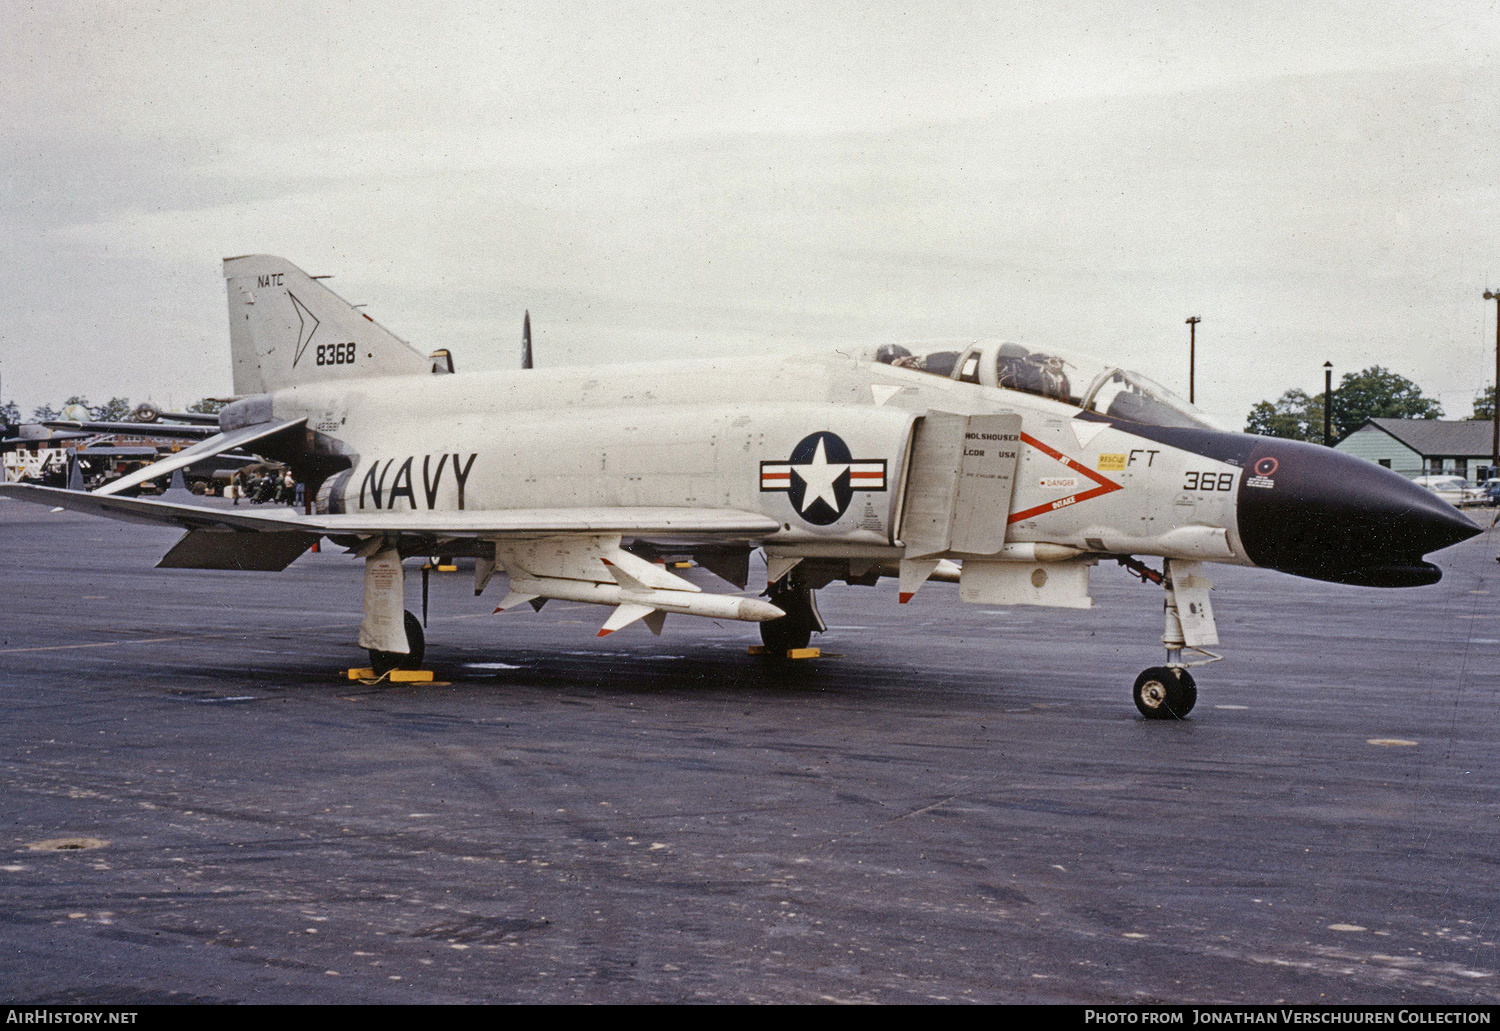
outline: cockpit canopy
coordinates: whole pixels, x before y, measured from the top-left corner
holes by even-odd
[[[1211,418],[1168,389],[1141,374],[1104,363],[1094,357],[1052,347],[1036,348],[1009,342],[982,341],[962,344],[884,344],[872,356],[878,362],[969,383],[1014,390],[1043,397],[1109,418],[1152,425],[1221,429]]]

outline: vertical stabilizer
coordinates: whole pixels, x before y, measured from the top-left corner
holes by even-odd
[[[408,345],[286,260],[268,255],[252,255],[225,259],[224,272],[227,282],[234,388],[241,395],[267,392],[305,383],[366,377],[429,374],[432,360]]]

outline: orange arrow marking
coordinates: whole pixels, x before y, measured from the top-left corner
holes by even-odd
[[[1010,515],[1006,521],[1010,524],[1076,504],[1121,489],[1122,485],[1110,480],[1087,468],[1024,432],[1020,434],[1022,442],[1042,452],[1060,463],[1067,468],[1080,473],[1096,483],[1096,487]]]

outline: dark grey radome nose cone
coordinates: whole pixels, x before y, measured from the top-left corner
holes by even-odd
[[[1305,443],[1266,438],[1255,445],[1246,461],[1238,498],[1239,531],[1249,558],[1258,565],[1317,579],[1370,586],[1414,586],[1438,582],[1442,572],[1423,556],[1480,534],[1480,528],[1452,506],[1398,474],[1341,452]]]

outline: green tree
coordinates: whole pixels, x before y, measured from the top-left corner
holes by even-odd
[[[1335,442],[1358,428],[1370,417],[1416,419],[1437,419],[1443,414],[1441,406],[1435,399],[1425,397],[1415,383],[1380,366],[1373,366],[1356,373],[1347,373],[1342,378],[1332,398],[1332,431]],[[1297,387],[1286,392],[1275,401],[1259,401],[1250,411],[1245,432],[1321,443],[1323,439],[1323,398],[1321,393],[1312,396]],[[1476,398],[1476,418],[1479,411],[1480,398]],[[1489,388],[1487,396],[1493,399],[1493,388]]]
[[[20,408],[13,399],[0,406],[0,422],[9,425],[15,425],[19,423],[21,418]]]
[[[1258,402],[1250,412],[1245,429],[1249,433],[1322,443],[1323,436],[1323,399],[1321,395],[1311,396],[1298,387],[1287,391],[1274,402],[1266,401]]]
[[[39,423],[58,419],[61,414],[48,403],[36,407],[33,411],[32,416],[32,420]]]
[[[187,412],[205,414],[216,414],[229,403],[224,400],[206,397],[188,406]]]
[[[1435,399],[1427,398],[1415,383],[1378,365],[1342,377],[1333,398],[1332,411],[1336,438],[1341,438],[1359,427],[1370,417],[1413,419],[1436,419],[1443,415],[1442,407]]]
[[[97,406],[88,406],[91,414],[95,420],[106,422],[114,422],[123,421],[129,418],[133,411],[133,407],[127,398],[119,397],[112,397],[105,404]]]
[[[1472,419],[1487,421],[1492,420],[1494,416],[1495,387],[1491,385],[1476,395],[1473,401],[1473,412]]]

